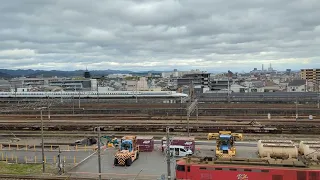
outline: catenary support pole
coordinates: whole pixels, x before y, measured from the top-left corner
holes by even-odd
[[[44,174],[45,171],[45,167],[44,152],[44,143],[43,128],[43,110],[41,107],[40,111],[41,115],[41,135],[42,149],[42,163],[43,167],[42,170]]]
[[[99,180],[101,180],[101,150],[100,152],[101,147],[100,136],[101,138],[100,131],[100,127],[97,128],[98,134],[98,142],[97,140],[98,144],[98,166],[99,176]]]
[[[170,150],[170,146],[169,131],[169,127],[167,127],[166,130],[166,144],[167,148],[166,146],[167,154],[167,179],[170,180],[171,180],[171,165]]]

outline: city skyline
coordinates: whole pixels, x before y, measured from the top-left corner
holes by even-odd
[[[184,0],[145,1],[129,0],[105,1],[99,0],[95,1],[79,0],[58,1],[52,0],[45,1],[39,0],[33,0],[32,3],[21,1],[3,1],[0,17],[0,56],[1,68],[6,69],[74,70],[89,68],[93,70],[114,69],[120,70],[141,71],[155,70],[159,71],[200,69],[204,71],[227,71],[248,72],[264,63],[266,67],[271,63],[275,69],[280,70],[290,69],[295,70],[320,67],[320,27],[316,17],[320,16],[318,1],[286,0],[253,1],[249,0],[242,1]]]

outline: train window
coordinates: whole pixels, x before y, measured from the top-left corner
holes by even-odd
[[[307,173],[304,171],[297,171],[297,180],[307,180]]]
[[[309,172],[309,180],[319,180],[320,178],[320,173],[318,172]]]
[[[222,168],[215,168],[215,170],[222,170]]]
[[[237,171],[237,169],[233,168],[228,169],[231,171]]]
[[[198,169],[202,170],[206,170],[208,168],[204,167],[201,167]]]
[[[255,172],[262,172],[262,170],[258,169],[253,169],[250,171]]]
[[[283,180],[283,176],[281,175],[272,175],[272,180]]]
[[[244,169],[244,171],[251,172],[251,169]]]
[[[177,171],[185,171],[185,166],[183,165],[177,165],[176,168]]]
[[[187,166],[187,172],[190,172],[190,166]]]
[[[264,172],[268,173],[270,171],[268,170],[261,170],[261,172]]]

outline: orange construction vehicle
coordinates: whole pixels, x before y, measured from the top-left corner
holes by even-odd
[[[116,152],[114,160],[114,164],[115,166],[119,165],[124,166],[131,166],[132,162],[138,159],[139,157],[139,150],[136,141],[136,136],[124,136],[121,140],[121,144],[119,150]]]

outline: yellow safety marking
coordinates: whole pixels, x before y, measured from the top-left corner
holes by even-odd
[[[74,156],[74,164],[76,164],[76,156]]]
[[[44,156],[44,163],[46,163],[46,156]]]

